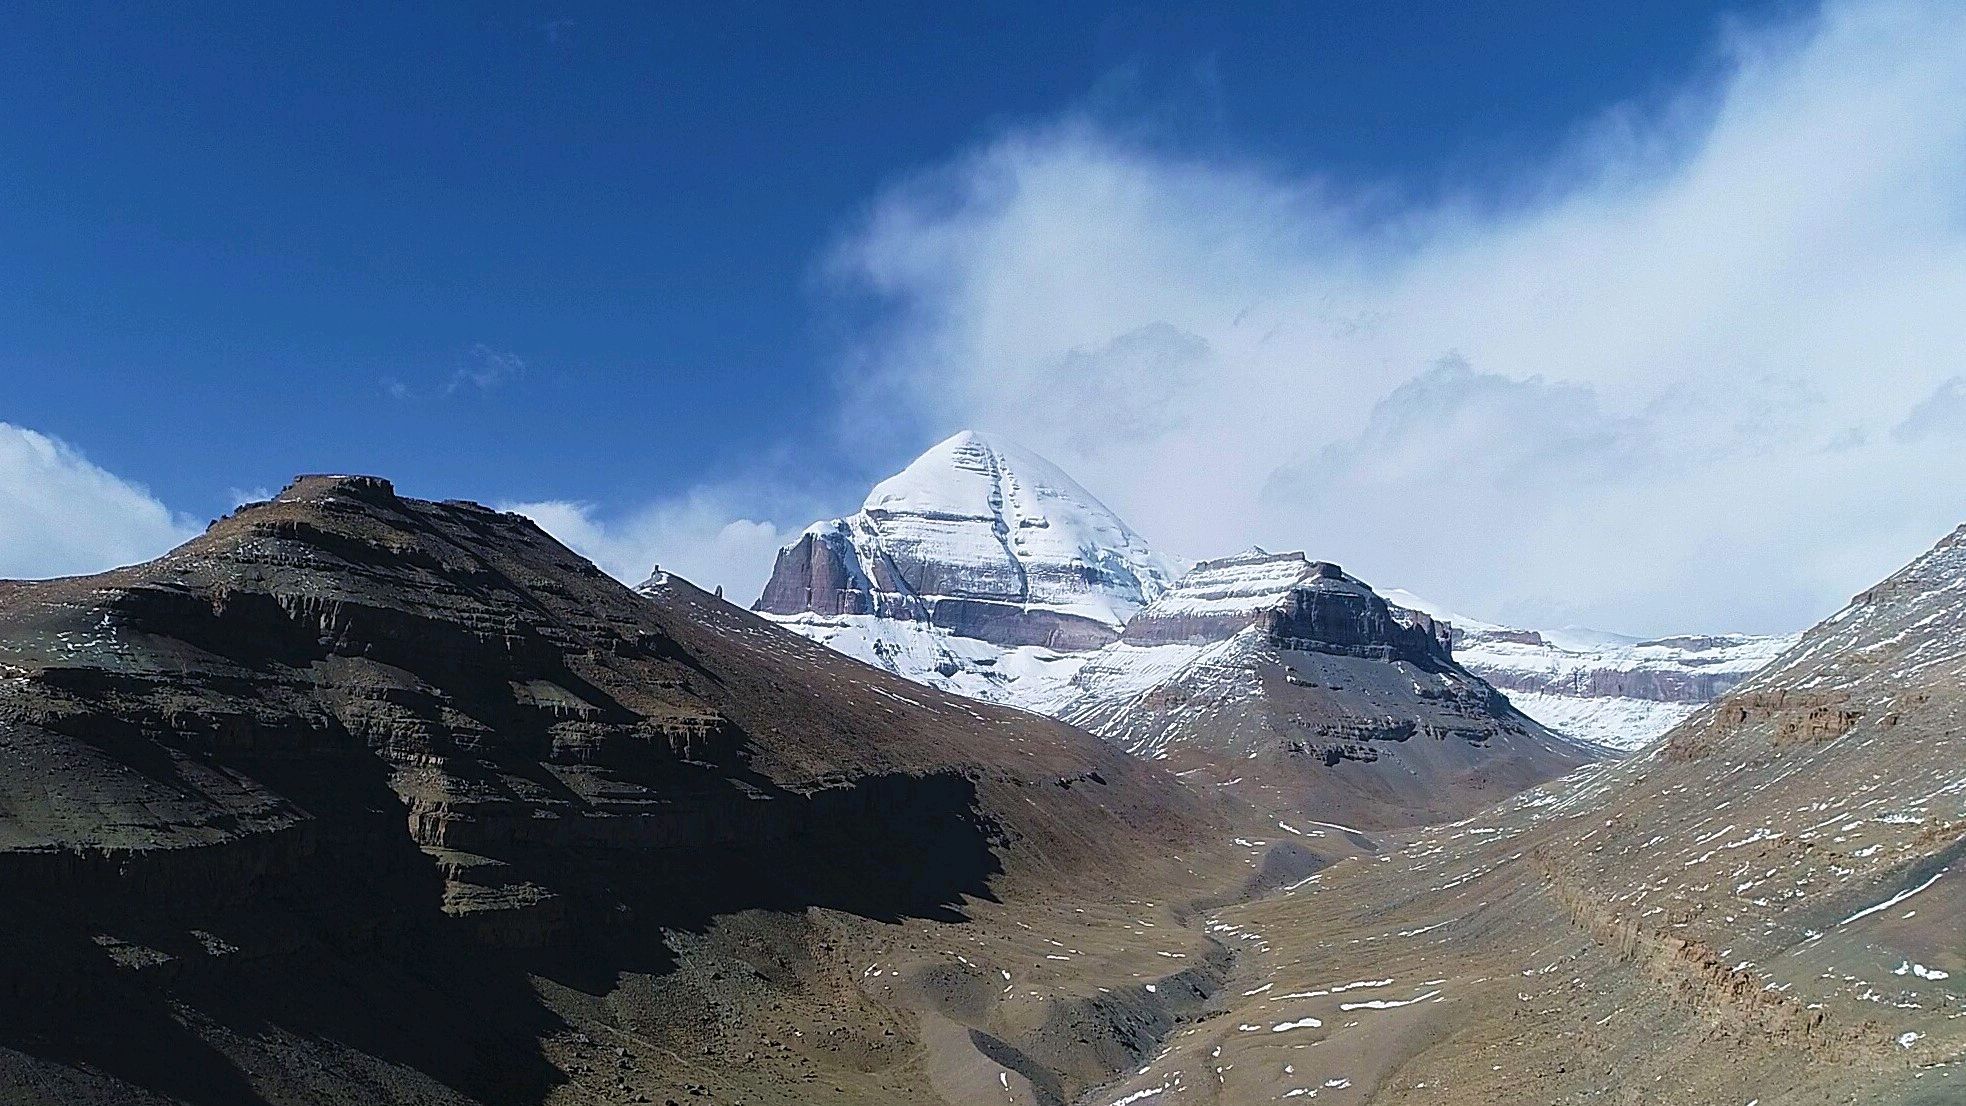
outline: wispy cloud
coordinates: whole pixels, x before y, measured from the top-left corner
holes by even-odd
[[[1916,0],[1835,3],[1796,23],[1722,30],[1720,75],[1667,101],[1611,110],[1561,155],[1420,207],[1389,200],[1394,191],[1225,158],[1169,156],[1078,117],[1018,129],[889,189],[839,247],[828,272],[891,308],[888,324],[848,351],[849,419],[880,412],[889,432],[922,442],[961,424],[1000,431],[1052,456],[1164,546],[1197,557],[1258,541],[1343,559],[1370,580],[1409,587],[1474,613],[1535,623],[1582,621],[1636,631],[1804,626],[1924,547],[1966,515],[1966,455],[1952,431],[1966,416],[1959,379],[1966,342],[1966,5]]]
[[[1894,437],[1903,442],[1948,441],[1956,445],[1966,440],[1966,377],[1955,376],[1944,381],[1930,395],[1919,401],[1893,430]]]
[[[463,353],[463,364],[454,370],[445,388],[446,394],[453,394],[466,389],[488,390],[504,384],[522,375],[526,367],[525,362],[516,354],[495,349],[482,343],[475,343]]]
[[[525,374],[528,365],[518,354],[498,349],[483,343],[473,343],[457,353],[454,365],[439,384],[422,387],[400,376],[385,377],[380,383],[384,393],[394,400],[409,401],[427,397],[450,397],[462,393],[491,391],[513,382]]]

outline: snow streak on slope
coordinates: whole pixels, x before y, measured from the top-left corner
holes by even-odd
[[[1453,625],[1455,660],[1507,693],[1518,708],[1559,733],[1615,748],[1636,749],[1651,742],[1796,644],[1797,636],[1689,635],[1650,640],[1589,629],[1531,630],[1502,626],[1453,613],[1409,592],[1392,588],[1384,593],[1391,603],[1430,614]]]
[[[772,615],[873,615],[925,623],[1006,646],[1045,645],[1060,648],[1090,648],[1113,639],[1132,614],[1163,591],[1179,571],[1175,562],[1154,552],[1136,533],[1076,482],[1042,458],[965,430],[936,445],[901,472],[875,486],[857,515],[817,523],[783,551],[756,609]]]
[[[1281,600],[1286,592],[1304,577],[1310,563],[1303,553],[1271,554],[1257,546],[1241,554],[1200,563],[1151,604],[1138,624],[1129,624],[1137,638],[1145,625],[1163,626],[1193,620],[1224,619],[1248,621]]]
[[[922,622],[865,615],[817,615],[809,612],[792,616],[765,614],[766,618],[845,655],[919,683],[984,701],[1049,715],[1065,696],[1071,680],[1095,653],[1062,651],[1043,646],[1005,646],[957,634]]]
[[[1017,599],[1028,605],[1091,618],[1117,630],[1141,605],[1160,594],[1178,573],[1178,565],[1152,551],[1143,539],[1081,486],[1046,460],[1009,444],[992,442],[966,430],[938,444],[898,474],[875,486],[862,507],[885,553],[898,561],[935,568],[924,572],[925,594],[982,595]]]

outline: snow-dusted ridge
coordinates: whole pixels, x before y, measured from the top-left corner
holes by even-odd
[[[1616,748],[1634,749],[1649,743],[1775,659],[1797,642],[1798,635],[1689,635],[1650,639],[1574,627],[1555,630],[1520,629],[1459,615],[1400,588],[1383,593],[1391,603],[1425,612],[1452,625],[1454,657],[1463,665],[1505,692],[1522,711],[1560,733]]]
[[[899,473],[875,485],[857,514],[815,523],[782,552],[756,610],[813,640],[902,676],[970,697],[1064,717],[1096,728],[1123,703],[1167,681],[1188,666],[1224,663],[1244,648],[1233,642],[1296,588],[1372,589],[1300,553],[1277,554],[1258,549],[1199,563],[1185,573],[1057,466],[1010,443],[965,431],[934,445]],[[1456,615],[1409,592],[1386,590],[1395,617],[1435,635],[1451,623],[1453,661],[1507,693],[1518,709],[1564,736],[1628,750],[1648,743],[1790,647],[1794,637],[1692,636],[1649,640],[1589,630],[1523,630]]]

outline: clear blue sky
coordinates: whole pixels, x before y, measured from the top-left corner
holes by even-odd
[[[1424,192],[1444,176],[1551,149],[1604,106],[1698,82],[1724,6],[1693,0],[1636,4],[1405,2],[1357,3],[857,5],[755,4],[13,4],[0,21],[0,419],[62,438],[173,507],[201,518],[226,508],[231,489],[276,486],[297,470],[373,470],[419,493],[495,500],[558,496],[618,505],[683,488],[763,448],[812,449],[814,465],[874,464],[840,455],[818,413],[836,402],[837,351],[856,313],[814,277],[828,246],[886,184],[1020,123],[1085,110],[1151,143]]]

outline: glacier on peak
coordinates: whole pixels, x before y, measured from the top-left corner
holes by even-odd
[[[755,610],[780,617],[869,615],[916,622],[999,645],[1086,649],[1114,640],[1131,615],[1164,591],[1180,571],[1179,563],[1156,552],[1112,511],[1050,462],[1018,447],[965,430],[934,445],[900,472],[876,485],[855,515],[816,523],[782,551]]]

